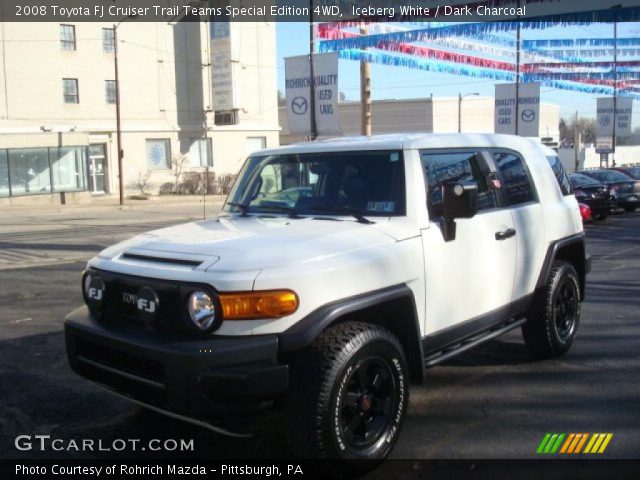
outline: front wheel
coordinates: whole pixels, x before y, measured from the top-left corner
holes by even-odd
[[[553,265],[548,281],[541,291],[537,293],[527,316],[527,321],[522,327],[523,338],[530,351],[538,358],[549,358],[558,356],[568,351],[574,342],[577,329],[579,324],[581,304],[580,284],[576,270],[572,264],[562,261],[556,261]]]
[[[378,326],[357,322],[348,322],[331,327],[320,335],[311,346],[299,354],[291,364],[291,390],[285,402],[285,415],[288,420],[288,430],[293,449],[300,456],[307,458],[360,460],[382,460],[388,455],[396,441],[405,416],[408,402],[408,369],[402,346],[396,337],[388,330]]]
[[[635,205],[628,205],[623,207],[625,211],[625,212],[629,213],[634,212],[637,208],[637,206]]]

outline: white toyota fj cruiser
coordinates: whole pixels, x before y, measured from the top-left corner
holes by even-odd
[[[305,457],[382,459],[391,451],[406,414],[410,384],[422,382],[424,370],[519,326],[526,344],[536,357],[551,357],[565,353],[574,343],[589,265],[578,207],[560,162],[535,141],[513,136],[485,134],[409,134],[338,139],[294,145],[254,153],[245,163],[221,214],[215,218],[154,231],[110,247],[90,261],[81,281],[86,306],[68,314],[65,323],[68,358],[75,372],[143,406],[219,431],[238,434],[257,411],[274,406],[285,409],[292,447]]]

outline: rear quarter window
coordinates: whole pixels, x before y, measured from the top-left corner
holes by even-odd
[[[571,195],[572,191],[570,182],[567,174],[558,156],[548,156],[546,157],[552,169],[561,191],[564,196]]]

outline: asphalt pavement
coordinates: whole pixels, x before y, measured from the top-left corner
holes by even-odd
[[[553,360],[535,361],[525,348],[518,330],[428,371],[424,385],[412,388],[408,417],[392,458],[436,459],[537,458],[536,449],[546,432],[613,432],[613,437],[602,458],[640,458],[640,213],[611,216],[607,221],[587,226],[587,249],[594,257],[576,343],[568,354]],[[125,210],[45,212],[0,216],[0,458],[86,458],[142,455],[138,452],[62,452],[16,451],[13,438],[21,434],[45,434],[64,439],[88,438],[108,442],[118,438],[194,439],[195,451],[185,455],[203,458],[248,459],[286,458],[290,454],[279,414],[261,420],[253,439],[231,439],[140,409],[106,392],[74,374],[68,367],[64,346],[62,320],[67,313],[81,305],[80,274],[87,259],[107,245],[139,232],[202,217],[201,205]]]

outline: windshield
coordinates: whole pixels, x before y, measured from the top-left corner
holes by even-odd
[[[623,182],[632,180],[628,176],[618,171],[612,170],[595,170],[586,172],[587,175],[601,181],[606,182]]]
[[[229,211],[243,213],[276,213],[290,210],[302,215],[335,214],[354,211],[369,216],[400,216],[405,214],[405,185],[402,151],[355,151],[351,152],[327,152],[319,153],[252,156],[246,161],[230,194],[227,207]]]
[[[573,187],[600,185],[600,182],[592,178],[582,174],[574,173],[569,175],[570,181]]]

